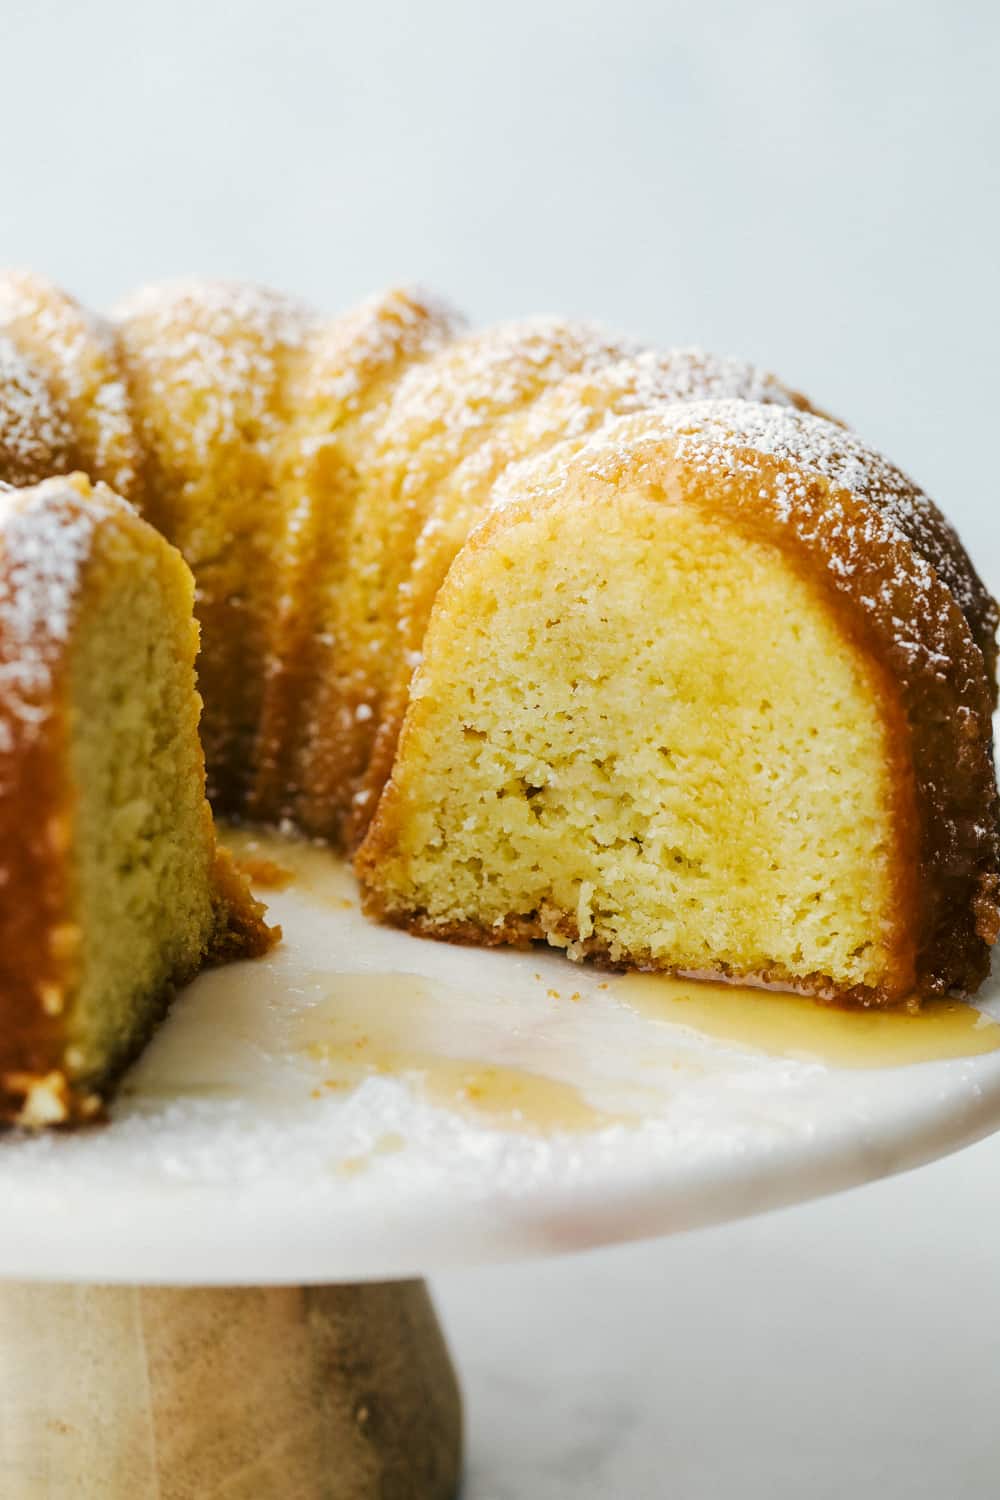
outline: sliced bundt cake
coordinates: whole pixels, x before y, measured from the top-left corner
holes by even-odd
[[[216,842],[205,792],[194,669],[197,642],[191,575],[180,556],[119,497],[76,476],[0,493],[0,1121],[36,1126],[94,1117],[111,1083],[151,1034],[174,989],[210,961],[262,953],[273,940],[258,907]]]
[[[581,323],[541,318],[466,335],[454,315],[418,293],[393,290],[334,320],[262,288],[194,280],[142,291],[106,324],[38,277],[0,275],[0,479],[23,484],[77,468],[115,485],[182,554],[194,573],[209,792],[219,813],[287,825],[359,856],[369,911],[424,932],[485,942],[545,939],[616,963],[751,977],[869,1003],[975,987],[997,927],[997,814],[988,720],[995,698],[997,608],[948,524],[912,483],[792,390],[752,366],[691,351],[647,352]]]

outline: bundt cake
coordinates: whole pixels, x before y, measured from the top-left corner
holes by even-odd
[[[796,392],[751,366],[686,350],[658,355],[579,323],[542,319],[467,334],[455,314],[418,294],[393,290],[332,321],[266,290],[204,282],[180,282],[140,292],[104,324],[32,276],[0,277],[0,477],[26,483],[77,467],[116,486],[181,551],[195,575],[209,794],[217,813],[289,826],[356,856],[368,911],[426,934],[484,942],[548,941],[611,963],[743,977],[871,1004],[976,987],[998,927],[997,813],[990,726],[995,694],[997,609],[946,521],[908,480]]]
[[[263,952],[272,939],[259,907],[216,842],[205,793],[194,668],[197,641],[191,574],[176,550],[114,493],[77,476],[0,492],[0,1121],[35,1126],[92,1118],[113,1080],[150,1035],[176,985],[192,977],[205,962]]]

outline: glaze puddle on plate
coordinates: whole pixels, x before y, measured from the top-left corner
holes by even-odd
[[[372,1075],[402,1078],[415,1085],[430,1102],[480,1119],[495,1128],[533,1132],[597,1130],[615,1122],[617,1117],[590,1104],[579,1088],[567,1082],[525,1068],[474,1057],[449,1054],[450,1048],[463,1046],[462,1032],[446,991],[415,975],[363,973],[344,975],[323,1000],[300,1013],[294,1039],[324,1071],[319,1091],[353,1088]],[[450,1037],[442,1035],[441,1019],[448,1017]]]
[[[639,974],[616,978],[610,992],[649,1019],[690,1027],[727,1044],[776,1056],[846,1068],[882,1068],[974,1056],[1000,1050],[1000,1023],[965,1003],[947,1000],[928,1002],[919,1012],[847,1010],[788,993]]]

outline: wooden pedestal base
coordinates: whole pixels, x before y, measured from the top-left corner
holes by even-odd
[[[181,1289],[0,1284],[0,1495],[6,1500],[377,1500],[451,1500],[457,1490],[461,1459],[461,1399],[445,1343],[423,1282],[313,1288]]]

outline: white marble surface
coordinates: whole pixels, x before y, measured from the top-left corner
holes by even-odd
[[[813,1500],[983,1500],[997,1495],[1000,1466],[1000,1282],[997,1265],[1000,1140],[996,1138],[916,1173],[758,1219],[663,1241],[501,1269],[472,1271],[437,1279],[434,1291],[463,1374],[469,1413],[469,1474],[464,1500]]]

